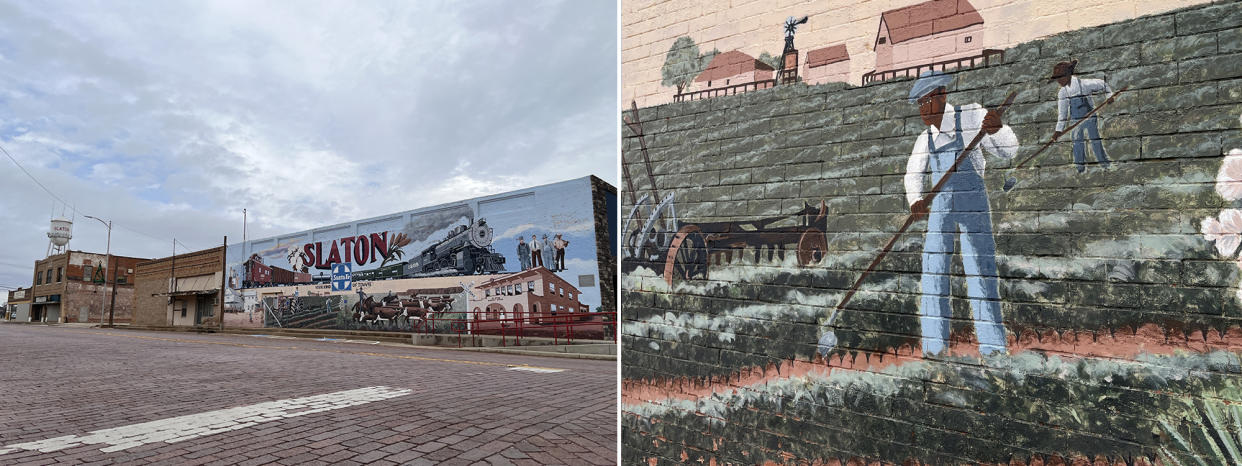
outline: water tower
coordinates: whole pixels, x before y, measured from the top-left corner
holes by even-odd
[[[54,218],[50,221],[50,228],[47,234],[49,241],[47,256],[64,253],[67,246],[72,237],[72,221],[62,217]]]

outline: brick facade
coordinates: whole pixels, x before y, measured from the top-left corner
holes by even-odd
[[[223,247],[209,249],[138,263],[135,278],[135,311],[133,324],[147,326],[191,326],[218,327],[221,314],[220,301],[221,281],[225,251]],[[177,289],[173,290],[173,278],[177,281]]]
[[[104,280],[97,267],[107,262],[107,255],[77,251],[69,251],[36,261],[32,278],[32,299],[31,318],[36,321],[71,322],[100,322],[101,317],[106,321],[110,310],[115,324],[131,321],[133,301],[133,270],[137,263],[146,259],[112,255],[116,266],[115,275],[116,288],[115,308],[112,298],[114,276],[112,267],[107,268],[107,284],[95,282]]]

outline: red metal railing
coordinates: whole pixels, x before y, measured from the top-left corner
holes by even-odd
[[[617,341],[616,320],[616,312],[575,312],[551,314],[524,312],[505,312],[501,318],[495,313],[481,310],[467,313],[465,318],[441,318],[433,315],[427,318],[425,324],[414,327],[415,333],[425,334],[445,331],[457,335],[459,348],[467,335],[471,340],[471,346],[475,345],[475,338],[480,335],[492,335],[501,337],[501,346],[508,346],[511,340],[514,346],[522,346],[522,338],[541,337],[546,338],[550,336],[556,344],[560,344],[563,339],[565,344],[572,344],[577,330],[579,339],[595,337],[608,340]]]
[[[991,64],[993,57],[999,57],[1000,62],[1004,63],[1004,51],[997,49],[986,49],[979,55],[913,66],[899,69],[880,72],[872,71],[863,75],[863,86],[899,77],[916,77],[924,71],[937,69],[944,71],[950,68],[972,68],[980,65],[987,66]]]
[[[767,80],[756,81],[723,87],[709,89],[687,93],[675,94],[674,101],[679,102],[727,95],[731,95],[775,87],[777,83],[777,79],[769,79]]]

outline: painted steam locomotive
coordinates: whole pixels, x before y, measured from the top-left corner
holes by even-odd
[[[492,249],[493,233],[492,228],[488,226],[485,219],[479,218],[471,225],[458,225],[442,240],[424,250],[421,254],[405,264],[405,275],[412,277],[479,274],[490,274],[504,271],[505,257]]]

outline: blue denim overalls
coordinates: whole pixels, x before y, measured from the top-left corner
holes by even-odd
[[[1080,173],[1085,171],[1085,156],[1086,146],[1084,138],[1088,134],[1092,141],[1093,151],[1099,163],[1107,169],[1110,164],[1102,144],[1098,129],[1098,116],[1092,115],[1090,119],[1079,124],[1073,131],[1073,157]],[[1092,111],[1093,107],[1091,99],[1087,95],[1069,96],[1069,113],[1074,122],[1080,120]]]
[[[928,227],[922,259],[921,302],[922,351],[925,356],[944,352],[948,344],[952,314],[949,297],[951,288],[951,264],[957,232],[961,232],[962,259],[980,352],[984,355],[1006,349],[1005,333],[1001,320],[994,238],[992,234],[989,203],[983,182],[970,157],[966,157],[929,205]],[[960,125],[962,108],[958,108],[955,113],[956,139],[937,149],[929,130],[928,137],[929,166],[934,183],[946,175],[965,146]]]

